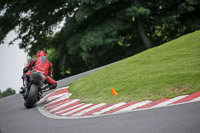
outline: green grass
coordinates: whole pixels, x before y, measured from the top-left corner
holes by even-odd
[[[181,95],[193,93],[200,90],[200,31],[196,31],[196,32],[186,35],[157,47],[150,49],[138,54],[123,60],[110,66],[95,72],[85,77],[79,79],[71,84],[69,90],[73,94],[71,98],[80,98],[83,102],[92,103],[100,103],[102,102],[111,103],[136,101],[137,102],[145,100],[155,100],[166,97],[171,98]],[[112,86],[118,94],[117,96],[113,96],[111,92]]]

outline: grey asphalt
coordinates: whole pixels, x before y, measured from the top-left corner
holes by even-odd
[[[65,120],[61,120],[48,118],[39,113],[38,108],[26,109],[23,105],[23,98],[19,94],[0,99],[0,132],[3,133],[200,133],[200,102],[189,103],[185,104],[167,107],[147,110],[124,113],[98,117],[81,119]],[[81,77],[86,75],[96,70],[93,70],[88,72],[84,73],[65,79],[58,81],[58,87],[62,87]]]

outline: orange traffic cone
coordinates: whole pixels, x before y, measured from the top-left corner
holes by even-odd
[[[111,88],[111,89],[113,96],[117,95],[117,92],[113,89],[115,88]]]

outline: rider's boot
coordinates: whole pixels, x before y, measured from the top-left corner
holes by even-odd
[[[50,84],[46,86],[42,89],[44,91],[42,92],[47,92],[48,91],[56,88],[57,87],[57,83],[53,84]]]
[[[20,90],[20,94],[23,95],[24,95],[24,94],[26,91],[24,87],[21,87]]]

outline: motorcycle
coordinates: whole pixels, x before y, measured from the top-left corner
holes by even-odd
[[[41,99],[43,92],[47,91],[48,90],[43,90],[44,86],[44,83],[46,78],[43,74],[43,73],[39,71],[35,72],[34,71],[30,74],[30,78],[27,89],[26,90],[23,97],[24,97],[24,106],[29,109],[30,108],[32,108],[35,104],[37,102]],[[25,86],[24,79],[22,76],[23,81],[23,85]]]

